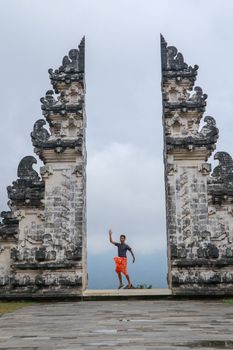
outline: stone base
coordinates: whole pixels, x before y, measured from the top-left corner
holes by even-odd
[[[51,299],[55,300],[60,299],[64,300],[65,299],[81,299],[82,297],[82,290],[77,288],[63,289],[51,290],[53,289],[43,289],[30,291],[28,290],[14,290],[8,291],[1,288],[0,291],[0,300],[42,300],[42,299],[46,300]]]
[[[216,287],[208,287],[200,288],[200,286],[198,287],[194,287],[176,288],[172,288],[172,295],[174,296],[189,297],[193,298],[198,297],[207,297],[211,298],[220,297],[224,297],[233,296],[233,286],[227,287],[220,286]]]

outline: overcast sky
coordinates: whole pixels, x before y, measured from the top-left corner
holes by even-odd
[[[1,164],[0,181],[0,210],[7,209],[6,186],[16,179],[16,172],[19,161],[23,156],[33,154],[30,135],[34,122],[41,117],[40,99],[50,87],[47,69],[60,67],[63,56],[72,48],[76,48],[83,35],[86,35],[86,106],[88,125],[87,129],[88,173],[87,189],[88,193],[88,248],[90,254],[108,254],[112,248],[106,239],[108,227],[112,228],[116,239],[120,233],[126,233],[129,243],[138,254],[147,254],[152,256],[158,250],[166,255],[165,215],[162,146],[160,49],[159,34],[163,34],[170,45],[175,45],[183,54],[187,63],[192,65],[198,64],[200,68],[197,83],[208,95],[207,114],[216,118],[220,133],[217,150],[231,152],[233,144],[232,136],[233,124],[233,72],[232,68],[233,46],[233,1],[229,0],[83,0],[0,0],[1,84],[1,106],[0,155]]]

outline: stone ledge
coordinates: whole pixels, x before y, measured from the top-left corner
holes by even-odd
[[[197,259],[193,260],[189,259],[179,260],[172,261],[172,266],[181,268],[183,267],[185,268],[198,266],[196,267],[226,267],[224,266],[230,267],[230,265],[233,269],[233,258],[228,258],[230,259],[221,259],[217,260],[205,259]]]
[[[13,266],[15,268],[25,270],[29,269],[31,270],[46,269],[50,269],[54,270],[59,269],[64,269],[76,267],[77,268],[81,268],[81,263],[73,262],[68,262],[66,263],[14,263]]]
[[[83,291],[83,296],[86,297],[110,297],[114,296],[115,297],[119,297],[124,296],[122,297],[135,296],[163,296],[172,295],[172,291],[170,289],[166,288],[161,289],[157,288],[145,289],[140,289],[137,288],[133,289],[108,289],[92,290],[86,289],[88,290]]]

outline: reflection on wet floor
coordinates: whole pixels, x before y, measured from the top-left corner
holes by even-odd
[[[114,350],[186,350],[193,349],[204,350],[233,349],[233,306],[222,301],[194,300],[117,300],[113,301],[58,302],[35,304],[0,317],[0,349],[19,350],[95,350],[99,349]]]
[[[185,347],[198,349],[202,348],[217,349],[233,349],[233,341],[228,341],[214,340],[203,340],[201,341],[196,341],[191,343],[179,344],[179,346]]]

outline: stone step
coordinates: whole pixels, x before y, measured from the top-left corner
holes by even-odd
[[[142,298],[164,297],[172,295],[172,291],[169,289],[165,288],[161,289],[157,288],[153,288],[149,289],[119,289],[121,290],[115,289],[102,289],[94,290],[88,289],[83,292],[83,298],[86,299],[110,299],[133,298]]]

